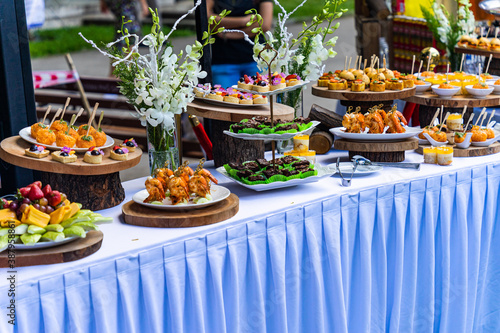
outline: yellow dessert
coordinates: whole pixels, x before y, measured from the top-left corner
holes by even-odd
[[[447,118],[446,123],[447,129],[454,131],[462,131],[463,129],[462,127],[463,123],[463,119],[460,113],[453,113]]]
[[[453,148],[451,147],[438,147],[437,150],[437,163],[440,165],[449,165],[452,163],[453,159]]]
[[[423,149],[424,163],[432,164],[436,164],[437,162],[437,148],[435,147],[428,147],[430,148],[425,148]]]
[[[294,151],[301,152],[305,152],[309,150],[309,135],[298,135],[293,138],[294,146]]]

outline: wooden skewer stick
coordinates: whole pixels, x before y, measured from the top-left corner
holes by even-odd
[[[46,119],[46,118],[50,112],[52,107],[53,106],[49,105],[46,111],[43,119],[41,123],[44,124],[44,123]]]
[[[483,116],[484,112],[485,114],[486,108],[487,107],[484,107],[479,116],[474,124],[474,126],[478,126],[477,125],[479,121]]]
[[[359,55],[359,61],[358,70],[360,70],[361,69],[362,61],[363,60],[361,55],[360,57]]]
[[[447,118],[449,117],[450,113],[451,112],[447,112],[444,118],[442,124],[441,122],[441,126],[439,130],[440,131],[441,131]]]
[[[495,30],[495,39],[496,39],[498,35],[499,27],[496,27]]]
[[[446,76],[446,80],[448,83],[449,79],[448,77],[449,69],[449,63],[447,65]]]
[[[438,108],[433,117],[429,125],[429,126],[433,127],[435,125],[433,125],[435,121],[439,114],[440,110],[440,108]]]
[[[58,117],[60,114],[62,110],[62,108],[59,108],[53,118],[51,122],[50,123],[49,128],[51,127],[56,118],[58,118]]]
[[[70,132],[71,127],[75,121],[76,117],[76,116],[77,115],[73,114],[69,124],[68,127],[67,131],[64,133],[67,135],[69,135],[69,130]]]
[[[421,59],[419,68],[418,72],[418,76],[420,76],[422,65],[423,67],[423,62]]]
[[[412,67],[411,72],[412,76],[414,73],[414,67],[415,59],[415,55],[413,55]]]
[[[491,26],[490,26],[486,35],[486,39],[489,35],[491,30]]]
[[[464,115],[467,109],[467,105],[465,105],[463,109],[463,111],[461,117],[463,118]]]
[[[97,129],[95,130],[99,131],[100,129],[101,123],[103,119],[104,115],[104,111],[101,111],[99,120]]]
[[[464,133],[466,132],[468,127],[470,123],[473,119],[474,117],[474,113],[472,113],[466,125],[463,130],[463,134]]]
[[[466,54],[462,54],[462,57],[460,65],[459,72],[462,72],[462,68],[465,55]]]
[[[487,113],[485,112],[483,116],[483,118],[480,124],[479,125],[480,129],[483,125],[484,120],[485,121],[487,117]]]
[[[488,72],[489,67],[492,59],[492,55],[491,52],[489,58],[488,63],[486,69],[487,70],[483,73],[487,74]]]
[[[352,57],[349,57],[349,61],[348,68],[346,69],[350,69],[350,68]]]
[[[355,71],[358,67],[359,61],[359,56],[356,56],[356,59],[354,67]]]
[[[346,55],[345,63],[344,70],[346,70],[347,64],[347,57]]]
[[[364,62],[364,71],[366,69],[367,61],[367,59],[365,59]]]
[[[430,65],[430,56],[428,57],[427,66],[427,71],[429,71]]]
[[[94,109],[90,118],[89,119],[87,131],[86,136],[89,136],[90,127],[93,119],[94,119],[99,103],[96,103],[94,107]]]
[[[442,119],[444,110],[444,105],[442,105],[441,108],[440,119],[439,117],[440,121],[440,124],[444,124],[443,123]]]
[[[81,115],[85,110],[84,108],[81,108],[77,114],[75,120],[74,124],[75,122],[76,124],[76,121]]]
[[[383,66],[385,70],[386,68],[386,58],[384,53],[383,60]]]
[[[491,120],[493,117],[495,113],[495,109],[494,109],[491,114],[486,124],[486,128],[488,128],[489,124],[490,124]]]
[[[64,115],[67,108],[70,102],[71,98],[69,96],[67,99],[63,110],[62,113],[60,120],[63,120]]]

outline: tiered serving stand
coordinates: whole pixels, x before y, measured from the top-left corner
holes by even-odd
[[[139,147],[133,152],[128,152],[128,160],[124,161],[113,160],[109,157],[111,148],[105,149],[102,164],[90,164],[83,161],[83,154],[77,154],[77,162],[64,164],[52,160],[50,156],[41,159],[25,156],[25,149],[32,146],[18,135],[4,139],[0,144],[0,158],[6,162],[24,168],[41,171],[41,180],[43,184],[50,184],[61,192],[66,193],[72,201],[81,203],[86,209],[99,210],[113,207],[121,203],[125,197],[125,193],[120,181],[119,172],[135,166],[139,163],[142,155],[142,151]],[[120,144],[120,140],[115,140],[116,145]]]
[[[358,107],[362,108],[360,112],[365,113],[370,108],[378,104],[386,111],[390,110],[395,99],[404,99],[415,95],[416,88],[406,88],[399,91],[371,92],[373,91],[354,92],[347,90],[328,90],[327,87],[320,87],[316,84],[312,86],[312,95],[330,99],[339,100],[341,105],[354,108]],[[335,149],[350,151],[348,156],[361,155],[373,161],[382,162],[400,162],[405,160],[405,150],[413,150],[418,148],[418,140],[413,138],[394,141],[366,141],[358,140],[354,141],[346,139],[336,139],[334,142]]]
[[[455,53],[471,54],[474,55],[483,56],[488,59],[491,53],[492,59],[488,72],[494,75],[500,75],[500,51],[487,50],[483,49],[455,46]],[[484,62],[488,61],[486,58]]]

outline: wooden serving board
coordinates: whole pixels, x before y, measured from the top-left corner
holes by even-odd
[[[453,157],[471,157],[482,156],[499,153],[500,151],[500,142],[496,142],[487,147],[483,147],[471,146],[469,148],[465,149],[456,148],[454,145],[446,145],[450,147],[454,147],[453,152]],[[432,147],[429,145],[420,145],[415,151],[420,154],[423,154],[423,149]]]
[[[400,91],[396,90],[387,90],[383,92],[375,92],[367,90],[360,92],[352,92],[350,89],[346,90],[330,90],[326,87],[318,87],[317,84],[312,86],[312,94],[320,97],[332,99],[352,101],[361,102],[365,102],[388,101],[398,99],[404,99],[415,95],[416,89],[415,87],[411,88],[406,88]]]
[[[474,107],[488,107],[500,105],[500,95],[491,94],[481,99],[475,98],[470,95],[455,95],[448,99],[444,99],[435,94],[431,91],[427,91],[420,94],[418,94],[404,99],[405,101],[427,106],[438,107],[442,105],[446,108],[462,108],[466,105],[471,108]]]
[[[349,157],[351,158],[355,155],[361,155],[375,162],[402,162],[405,158],[405,151],[410,150],[418,149],[418,141],[415,137],[401,141],[391,142],[379,142],[373,141],[369,142],[357,141],[349,141],[345,139],[337,139],[334,143],[334,148],[336,149],[349,151]]]
[[[142,155],[142,151],[139,147],[133,152],[129,152],[128,160],[124,161],[119,161],[109,158],[112,147],[104,150],[104,154],[101,164],[90,164],[83,161],[83,154],[77,155],[77,162],[64,164],[53,160],[50,154],[46,157],[39,159],[31,157],[25,155],[25,149],[32,145],[24,140],[19,136],[14,136],[2,140],[0,144],[0,158],[6,162],[24,168],[46,172],[61,174],[89,176],[94,175],[105,175],[128,169],[137,165],[140,161]],[[120,145],[123,141],[115,139],[115,145]]]
[[[489,57],[491,53],[493,58],[500,58],[500,52],[498,51],[475,48],[464,47],[456,46],[454,51],[458,53],[471,54]]]
[[[15,250],[15,267],[54,264],[74,261],[88,256],[99,250],[101,246],[103,238],[103,233],[100,231],[89,231],[85,238],[78,239],[72,242],[68,243],[62,245],[44,249],[24,250]],[[0,254],[0,268],[9,268],[10,266],[8,255],[8,250],[6,250]]]
[[[239,199],[235,194],[231,193],[229,197],[222,201],[210,206],[203,208],[187,210],[181,210],[169,211],[149,208],[138,204],[133,201],[129,201],[122,206],[122,212],[125,223],[139,226],[163,228],[197,227],[211,224],[223,221],[228,219],[235,215],[239,210]]]

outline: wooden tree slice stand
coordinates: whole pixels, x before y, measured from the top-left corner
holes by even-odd
[[[90,164],[83,161],[83,154],[77,154],[77,162],[64,164],[59,162],[53,161],[50,155],[41,159],[32,158],[25,155],[25,149],[32,145],[18,136],[4,139],[0,144],[0,159],[8,163],[24,168],[41,171],[41,180],[43,184],[50,184],[55,189],[66,194],[73,201],[81,203],[86,209],[99,210],[113,207],[121,203],[125,197],[125,193],[120,181],[119,172],[133,167],[139,163],[142,155],[142,150],[138,148],[133,152],[129,152],[128,160],[124,161],[113,160],[109,157],[111,148],[105,149],[102,164]],[[115,140],[116,145],[120,144],[120,140]]]
[[[345,139],[337,139],[334,143],[334,148],[340,150],[345,150],[349,151],[349,158],[351,158],[355,155],[361,155],[375,162],[401,162],[405,160],[405,151],[410,150],[418,149],[418,140],[415,138],[411,138],[403,141],[391,142],[381,142],[373,141],[369,142],[353,141],[349,141]]]
[[[235,194],[231,193],[229,197],[213,205],[203,208],[187,210],[176,210],[168,211],[156,209],[152,209],[138,204],[133,201],[129,201],[122,206],[122,212],[125,223],[134,225],[147,227],[168,228],[194,227],[207,225],[223,221],[228,219],[235,215],[239,210],[239,199]]]
[[[484,49],[472,48],[456,46],[455,48],[455,52],[460,53],[478,55],[488,57],[489,57],[491,53],[493,58],[500,59],[500,52],[496,51],[488,50]]]
[[[481,99],[475,98],[469,95],[455,95],[448,99],[444,99],[435,94],[431,91],[426,91],[426,92],[409,97],[404,99],[405,101],[427,106],[436,107],[436,108],[442,105],[446,108],[463,108],[466,104],[469,108],[478,107],[487,107],[500,105],[500,95],[491,94]]]
[[[469,148],[465,149],[456,148],[455,145],[446,145],[449,147],[454,147],[453,152],[453,157],[471,157],[482,156],[499,153],[500,151],[500,142],[496,142],[487,147],[483,147],[471,146]],[[416,153],[423,154],[423,149],[432,147],[430,145],[420,145],[415,151]]]
[[[15,255],[15,267],[29,266],[44,265],[62,263],[78,260],[88,256],[98,251],[101,246],[103,238],[103,233],[100,231],[89,231],[85,237],[62,245],[43,249],[23,250],[16,250]],[[8,255],[8,251],[0,252],[0,268],[9,268],[10,265]]]
[[[235,107],[226,107],[209,104],[196,100],[188,104],[187,108],[187,112],[191,114],[212,120],[212,137],[214,164],[216,168],[230,162],[242,162],[264,157],[264,141],[253,141],[236,138],[223,134],[223,131],[229,129],[229,126],[233,123],[256,116],[270,116],[270,105],[264,105],[258,108],[254,107],[245,108]],[[292,120],[294,117],[294,108],[285,105],[276,103],[273,110],[275,117],[284,120]]]

